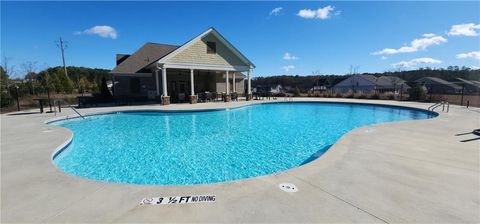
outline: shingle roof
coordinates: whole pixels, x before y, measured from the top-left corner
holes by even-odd
[[[461,81],[463,83],[469,84],[480,88],[480,83],[478,81],[472,80],[468,80],[460,78],[456,78],[456,79]]]
[[[371,83],[375,83],[377,79],[374,75],[361,75],[359,76],[367,80],[373,82]]]
[[[426,80],[430,80],[431,82],[435,82],[435,83],[444,85],[449,86],[452,88],[459,89],[461,89],[461,87],[455,84],[439,78],[435,77],[425,77],[418,80],[416,81],[418,82],[422,82]]]
[[[402,79],[396,76],[382,76],[378,78],[376,84],[385,88],[394,88],[396,85],[397,87],[403,84],[405,88],[406,88],[410,87],[404,83],[406,83],[405,80]]]
[[[377,77],[373,75],[358,75],[362,78],[371,82],[372,84],[377,86],[377,88],[394,88],[394,85],[398,86],[402,84],[404,84],[407,86],[404,87],[408,88],[408,85],[405,84],[405,82],[404,80],[398,77],[394,76],[385,76]]]
[[[116,74],[120,73],[124,74],[125,73],[135,73],[154,62],[162,58],[178,48],[178,46],[172,45],[161,44],[153,43],[146,43],[139,49],[133,54],[126,59],[114,68],[110,73],[116,73]]]

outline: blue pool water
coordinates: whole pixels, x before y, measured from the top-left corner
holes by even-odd
[[[87,117],[87,119],[77,119],[52,123],[72,130],[74,134],[72,143],[54,158],[54,163],[66,173],[97,180],[122,183],[160,185],[183,185],[221,182],[270,174],[296,167],[309,162],[321,155],[343,135],[354,128],[378,123],[405,120],[424,119],[434,116],[426,111],[395,107],[354,104],[328,103],[276,103],[250,106],[229,110],[173,113],[157,112],[122,112]]]

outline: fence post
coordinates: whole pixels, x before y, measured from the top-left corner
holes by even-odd
[[[16,97],[17,107],[17,111],[20,111],[19,99],[18,88],[20,87],[16,86],[15,87],[14,86],[15,90],[16,95],[15,93]]]
[[[462,86],[461,101],[461,106],[463,106],[464,95],[465,83],[463,83]]]
[[[433,87],[433,84],[430,84],[430,91],[429,89],[430,95],[430,102],[432,102]]]
[[[400,101],[403,101],[403,83],[401,84],[400,97]]]

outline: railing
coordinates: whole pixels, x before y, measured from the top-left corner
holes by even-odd
[[[60,113],[61,111],[61,104],[62,102],[71,109],[80,117],[83,119],[85,119],[85,117],[81,114],[72,106],[65,101],[63,100],[56,100],[55,99],[54,104],[55,105],[55,102],[58,106],[59,110]],[[55,116],[56,114],[56,107],[54,106],[55,110]],[[68,115],[67,118],[68,120]]]
[[[427,108],[429,109],[426,110],[433,111],[437,108],[441,106],[442,106],[442,111],[445,111],[445,106],[447,106],[447,111],[446,111],[448,114],[449,110],[449,102],[445,101],[440,101],[442,102],[438,102],[434,104]]]

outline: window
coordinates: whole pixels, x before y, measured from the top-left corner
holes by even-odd
[[[207,53],[210,54],[215,54],[216,52],[216,43],[214,42],[209,42],[208,40],[207,45]]]

